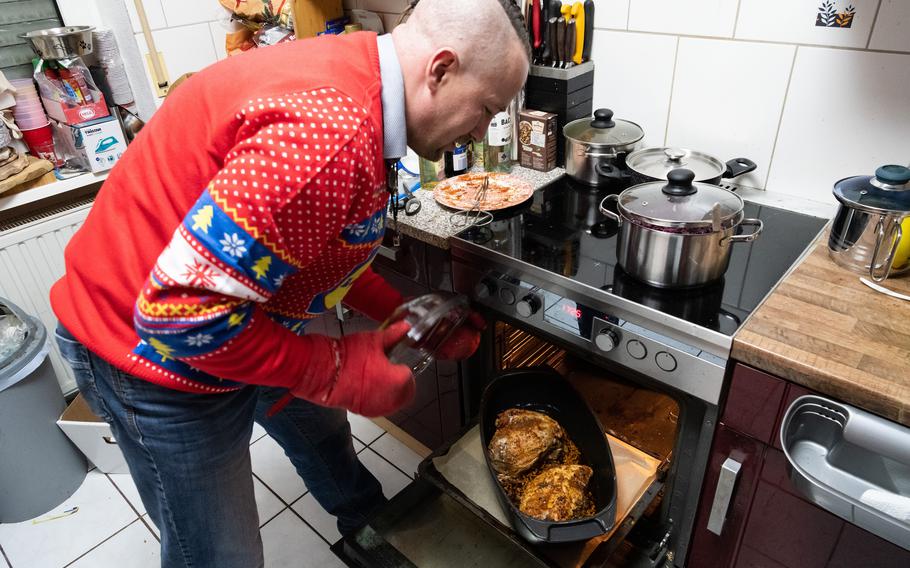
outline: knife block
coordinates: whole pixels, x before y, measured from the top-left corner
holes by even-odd
[[[574,120],[591,116],[593,109],[593,89],[594,67],[593,60],[565,69],[534,65],[531,66],[525,88],[525,108],[555,113],[557,117],[557,166],[565,167],[565,140],[563,134],[563,127]]]

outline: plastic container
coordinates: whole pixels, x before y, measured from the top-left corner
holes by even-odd
[[[385,327],[403,320],[411,324],[407,335],[389,351],[389,358],[393,363],[404,364],[410,367],[415,375],[419,374],[434,360],[437,350],[450,336],[455,329],[464,322],[470,313],[468,299],[463,296],[455,296],[432,293],[415,298],[401,305],[383,325]]]
[[[60,161],[56,153],[53,138],[53,129],[47,121],[43,126],[31,129],[22,129],[23,138],[30,151],[34,156],[51,161],[51,162],[58,166]]]
[[[49,344],[46,329],[37,319],[26,315],[14,305],[0,298],[0,317],[3,321],[0,337],[0,523],[12,523],[34,518],[52,509],[72,495],[81,484],[87,472],[85,459],[58,427],[56,421],[66,407],[57,379],[48,357]]]

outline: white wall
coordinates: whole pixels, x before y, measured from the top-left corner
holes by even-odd
[[[617,116],[638,122],[645,129],[647,145],[676,145],[700,149],[727,159],[743,155],[759,163],[757,171],[737,179],[740,184],[830,202],[832,183],[845,176],[870,173],[881,163],[908,163],[910,155],[910,0],[835,0],[839,12],[851,3],[857,9],[850,29],[818,27],[814,24],[821,0],[596,0],[593,58],[596,64],[594,106],[612,108]]]

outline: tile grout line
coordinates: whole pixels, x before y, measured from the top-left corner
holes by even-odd
[[[390,465],[404,475],[411,481],[414,481],[414,477],[407,473],[379,452],[371,447],[369,447],[370,450],[384,461]]]
[[[779,139],[780,132],[782,128],[783,118],[787,104],[793,76],[795,71],[795,66],[799,50],[799,45],[794,50],[794,51],[787,83],[785,90],[773,143],[771,153],[768,160],[767,173],[762,189],[767,190],[769,182],[771,178],[772,168],[773,163],[776,153],[776,149]]]
[[[137,518],[115,532],[114,533],[97,544],[84,553],[80,555],[76,558],[64,564],[63,568],[67,568],[76,562],[85,557],[105,543],[109,541],[119,534],[124,531],[135,523],[141,519]]]
[[[1,557],[5,560],[8,567],[12,568],[12,565],[4,550],[3,549],[2,545],[0,545],[0,557]]]
[[[160,538],[151,524],[152,522],[151,518],[146,515],[142,515],[139,519],[146,527],[155,539],[160,543]]]
[[[136,513],[137,517],[142,517],[142,515],[139,511],[130,501],[125,494],[114,481],[109,474],[104,473],[105,476],[114,487],[117,492],[122,496],[127,503],[130,508]],[[125,474],[128,475],[132,474]],[[140,500],[141,502],[141,495]],[[138,493],[138,487],[137,490]]]
[[[879,0],[876,9],[871,26],[870,27],[869,36],[867,40],[865,49],[869,50],[868,49],[871,44],[871,40],[873,36],[878,17],[881,9],[882,1],[884,0]]]
[[[626,25],[625,30],[629,30],[631,15],[631,8],[632,8],[631,4],[632,0],[627,0],[627,12]]]
[[[826,49],[900,55],[909,55],[910,51],[879,49],[867,49],[860,47],[856,47],[783,41],[715,36],[693,34],[658,32],[646,30],[638,30],[604,27],[595,27],[594,29],[600,31],[626,32],[638,34],[658,36],[674,36],[678,38],[688,38],[749,43],[809,47]]]
[[[673,99],[673,94],[675,90],[675,77],[678,64],[678,60],[681,37],[677,35],[677,40],[675,48],[674,59],[674,65],[671,77],[671,86],[668,104],[668,108],[666,117],[665,134],[663,142],[663,146],[667,147],[667,143],[669,131],[670,121]]]
[[[292,507],[287,507],[289,511],[298,518],[320,538],[324,542],[330,547],[333,543],[329,542],[323,535],[300,514]]]

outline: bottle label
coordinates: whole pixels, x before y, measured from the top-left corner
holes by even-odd
[[[500,112],[491,121],[488,133],[488,143],[492,146],[503,146],[511,142],[512,132],[511,115],[507,112]]]
[[[466,151],[462,150],[461,154],[456,152],[452,156],[453,168],[454,170],[459,172],[467,169],[468,157]]]

